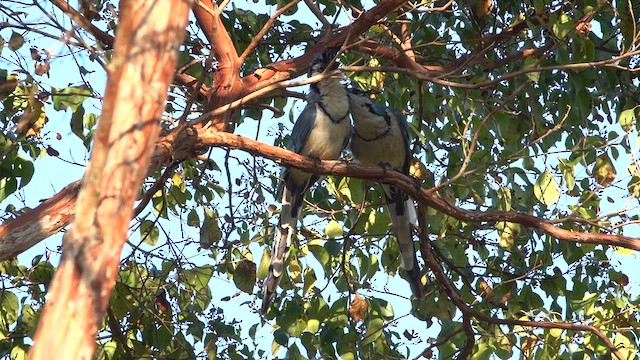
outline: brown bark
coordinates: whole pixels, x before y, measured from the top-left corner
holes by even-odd
[[[59,232],[71,222],[73,218],[78,192],[80,188],[80,181],[75,181],[64,188],[54,196],[44,201],[34,209],[26,212],[14,219],[8,220],[0,225],[0,261],[7,260],[12,258],[32,247],[43,239]]]
[[[103,112],[95,137],[92,156],[84,176],[77,203],[75,220],[65,239],[62,260],[52,282],[48,300],[36,331],[35,343],[29,354],[29,359],[91,359],[95,348],[95,337],[102,321],[113,288],[121,251],[132,215],[132,206],[147,169],[159,130],[159,119],[163,110],[170,81],[173,77],[177,56],[177,50],[182,41],[191,3],[187,0],[132,0],[120,2],[121,18],[113,59],[108,69],[109,74]]]

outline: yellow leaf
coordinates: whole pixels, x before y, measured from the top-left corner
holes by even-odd
[[[172,184],[177,187],[179,187],[182,182],[182,174],[178,172],[175,172],[172,178]]]
[[[310,292],[311,290],[315,285],[317,281],[317,278],[314,271],[312,267],[307,267],[306,269],[305,267],[303,278],[304,276],[304,282],[303,293],[306,294]]]
[[[549,205],[555,204],[559,200],[560,194],[558,184],[553,175],[548,171],[546,171],[540,175],[537,180],[534,187],[534,193],[536,197],[542,204]]]
[[[615,179],[617,174],[612,162],[609,156],[605,152],[604,154],[596,158],[596,163],[594,167],[593,174],[594,177],[598,183],[605,187],[609,186]]]
[[[325,233],[328,237],[332,239],[337,237],[341,237],[343,234],[343,229],[341,225],[336,221],[335,220],[331,220],[325,229]]]
[[[639,253],[635,251],[630,249],[621,247],[617,247],[615,250],[615,253],[619,255],[636,255]]]
[[[424,164],[417,160],[413,159],[410,169],[409,168],[410,175],[416,178],[426,180],[429,176],[429,174]]]
[[[302,267],[300,263],[297,259],[292,259],[290,263],[289,264],[289,274],[292,282],[299,283],[303,282],[302,281]]]

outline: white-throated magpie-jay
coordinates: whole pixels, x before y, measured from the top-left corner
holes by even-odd
[[[354,125],[351,140],[351,148],[354,158],[362,163],[379,164],[390,167],[408,175],[412,157],[409,146],[410,139],[408,125],[405,117],[400,110],[387,107],[373,101],[359,89],[349,89],[348,94],[350,106],[350,110]],[[412,234],[411,224],[416,219],[414,202],[403,192],[393,186],[384,184],[382,185],[392,224],[395,230],[400,251],[402,267],[406,270],[412,293],[415,298],[420,299],[424,297],[424,289],[421,282],[420,268],[418,264]]]
[[[328,77],[310,85],[310,91],[307,97],[307,104],[294,124],[287,148],[299,154],[321,160],[334,160],[339,158],[351,135],[351,126],[349,118],[349,103],[346,90],[340,78]],[[310,187],[322,177],[295,169],[283,168],[278,193],[281,197],[282,206],[279,223],[274,240],[268,276],[265,283],[261,312],[265,314],[273,300],[280,281],[283,275],[292,240],[296,233],[298,220],[305,194]],[[335,60],[339,48],[335,47],[326,50],[314,58],[310,65],[308,76],[320,75],[326,70],[335,70],[339,66]]]

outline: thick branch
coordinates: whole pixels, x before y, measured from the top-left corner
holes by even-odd
[[[561,240],[576,243],[584,243],[623,247],[640,251],[640,239],[611,234],[576,232],[555,226],[552,222],[521,212],[491,210],[487,211],[471,211],[462,209],[451,204],[431,190],[420,188],[415,179],[404,174],[377,166],[339,161],[316,161],[278,147],[268,145],[252,139],[237,135],[226,133],[210,133],[200,134],[199,141],[204,146],[220,146],[243,150],[255,155],[271,159],[285,166],[292,167],[311,173],[352,177],[371,180],[394,185],[400,188],[416,200],[437,210],[464,222],[479,223],[494,223],[502,221],[517,223],[529,228],[537,230]]]
[[[221,14],[215,2],[208,0],[199,0],[193,10],[195,16],[199,26],[203,31],[209,42],[211,47],[211,51],[214,55],[218,63],[217,70],[213,74],[213,87],[208,95],[207,109],[215,109],[240,97],[243,88],[239,74],[241,64],[234,44],[222,21]],[[212,119],[212,126],[219,131],[226,131],[229,122],[230,112]]]
[[[101,30],[92,24],[90,20],[85,17],[79,12],[69,5],[68,1],[60,0],[51,0],[51,3],[57,7],[66,14],[81,27],[93,35],[96,39],[100,41],[104,44],[109,48],[113,48],[114,41],[114,37]]]
[[[75,206],[78,192],[80,188],[80,181],[75,181],[64,188],[54,196],[44,201],[34,209],[26,212],[14,219],[8,220],[0,225],[0,261],[11,259],[30,248],[42,240],[61,231],[65,227],[72,221],[75,210]]]

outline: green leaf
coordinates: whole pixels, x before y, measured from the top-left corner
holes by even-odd
[[[253,288],[256,282],[256,267],[255,263],[246,259],[242,259],[237,265],[234,272],[233,277],[233,281],[237,288],[249,294],[253,293]]]
[[[381,318],[372,318],[366,322],[366,332],[361,345],[365,346],[373,342],[379,338],[382,334],[384,326],[384,320]]]
[[[140,227],[140,236],[144,243],[148,244],[153,246],[157,244],[159,237],[159,233],[160,233],[158,228],[153,221],[148,220],[144,220]]]
[[[632,131],[636,120],[635,109],[636,107],[633,108],[624,110],[620,114],[618,120],[619,123],[625,132],[629,132]]]
[[[276,329],[274,332],[274,342],[282,346],[287,346],[289,340],[289,336],[281,329]]]
[[[204,288],[208,288],[208,284],[211,277],[213,273],[213,268],[210,266],[201,266],[203,267],[198,267],[188,270],[182,272],[186,277],[186,283],[193,287],[196,292]]]
[[[558,184],[553,175],[548,171],[546,171],[540,175],[536,181],[534,188],[534,193],[536,197],[542,204],[549,205],[555,204],[559,200],[560,194]]]
[[[12,194],[16,191],[18,187],[16,178],[14,177],[3,177],[1,178],[0,179],[0,201],[2,201]]]
[[[596,181],[601,185],[605,187],[608,186],[615,180],[617,173],[613,164],[610,158],[606,152],[596,158],[596,161],[593,172],[593,175]]]
[[[304,286],[303,289],[303,293],[306,294],[310,292],[317,282],[317,278],[315,274],[315,272],[312,267],[307,267],[304,269],[303,276],[303,282]]]
[[[286,329],[283,329],[287,332],[286,333],[293,337],[300,337],[307,326],[307,322],[303,319],[299,317],[298,318],[288,325]]]
[[[75,112],[80,108],[82,104],[92,93],[90,89],[85,86],[70,86],[63,89],[57,89],[52,93],[54,106],[54,109],[60,111],[69,108],[74,112]]]
[[[574,174],[575,164],[571,163],[568,159],[564,159],[560,158],[558,166],[560,170],[566,185],[567,190],[571,191],[575,185],[575,176]]]
[[[23,46],[25,41],[24,40],[23,36],[13,31],[9,41],[8,44],[9,49],[15,52]]]
[[[13,324],[17,320],[19,312],[19,306],[18,297],[13,293],[9,291],[5,290],[0,290],[0,304],[2,311],[2,315],[3,321],[5,321],[7,325]]]
[[[34,164],[30,161],[20,156],[15,159],[14,165],[15,167],[15,173],[17,177],[20,177],[20,181],[19,188],[20,189],[27,185],[31,180],[35,171]]]
[[[525,59],[524,64],[524,70],[529,69],[537,65],[539,61],[537,58],[529,56]],[[530,80],[534,82],[538,82],[540,78],[540,72],[529,72],[528,71],[527,76]]]
[[[599,294],[595,293],[587,293],[583,298],[576,300],[570,300],[569,303],[573,312],[584,312],[587,316],[592,314],[592,312],[598,299]]]
[[[210,212],[205,211],[205,218],[202,226],[200,230],[200,248],[207,249],[218,242],[222,239],[222,232],[219,226],[217,216],[217,212],[209,211]]]
[[[79,138],[85,140],[84,129],[84,106],[79,106],[72,114],[70,125],[73,134],[74,134]]]
[[[559,16],[554,14],[549,16],[549,22],[551,25],[552,30],[558,38],[562,39],[575,29],[575,24],[574,20],[570,18],[567,14],[563,12]]]

